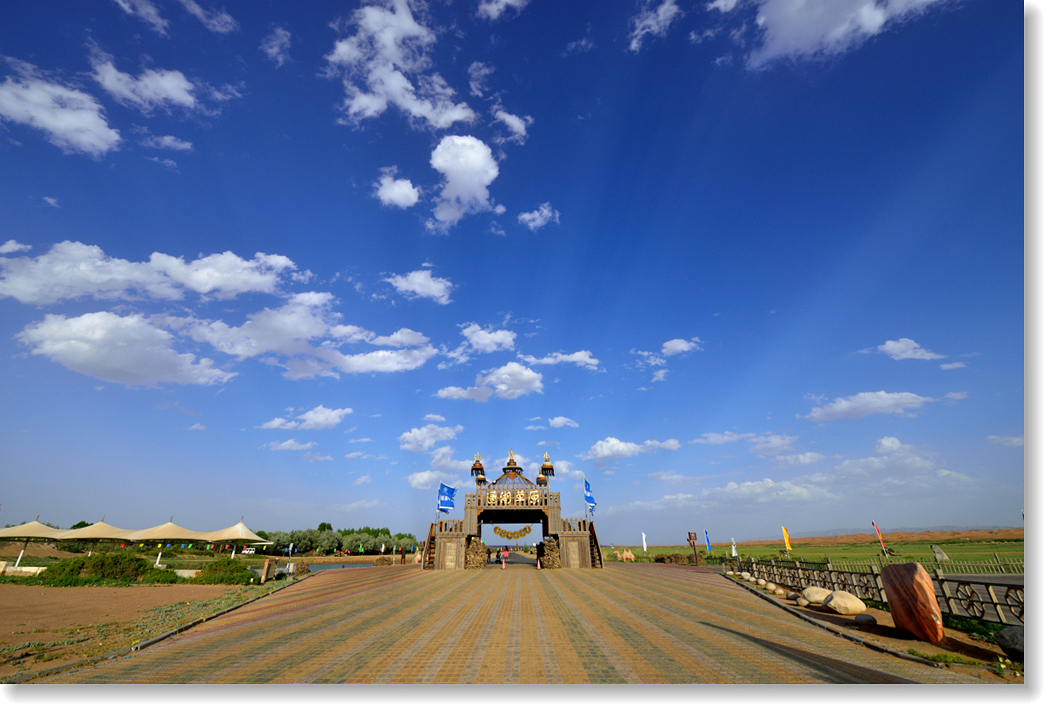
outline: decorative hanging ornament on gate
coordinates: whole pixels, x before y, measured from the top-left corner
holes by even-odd
[[[495,534],[504,539],[509,540],[518,540],[531,533],[531,526],[526,526],[518,531],[512,532],[496,526],[493,527]]]

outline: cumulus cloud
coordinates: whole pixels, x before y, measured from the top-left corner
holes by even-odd
[[[206,428],[205,426],[199,423],[196,423],[189,427],[188,426],[188,430],[205,430]]]
[[[374,183],[375,192],[373,195],[380,200],[383,205],[396,207],[404,209],[411,207],[418,202],[420,195],[419,189],[413,186],[411,181],[407,179],[395,179],[397,167],[393,166],[382,169],[382,174],[378,181]]]
[[[333,428],[341,422],[345,416],[354,412],[352,408],[330,409],[321,405],[304,413],[292,419],[277,417],[258,427],[264,429],[283,429],[316,430]]]
[[[836,495],[823,485],[797,481],[774,481],[768,477],[758,481],[738,483],[730,482],[724,487],[703,490],[701,497],[704,501],[748,501],[760,503],[777,502],[807,502],[834,499]]]
[[[0,120],[22,124],[43,132],[48,141],[66,153],[84,153],[97,157],[117,148],[121,140],[119,132],[108,125],[102,107],[94,97],[82,91],[52,80],[32,64],[5,57],[6,62],[15,70],[15,76],[7,76],[0,86]]]
[[[950,392],[946,393],[945,398],[956,400],[962,400],[968,398],[968,391],[962,391],[960,392]]]
[[[543,393],[542,375],[516,362],[509,362],[505,366],[477,375],[475,387],[463,388],[451,386],[439,390],[435,395],[441,398],[456,400],[472,399],[478,402],[486,402],[492,395],[504,399],[514,399],[532,393]]]
[[[560,428],[566,426],[575,428],[580,427],[578,423],[571,419],[563,416],[558,416],[553,418],[549,419],[549,425],[554,428]]]
[[[75,372],[105,381],[132,386],[156,386],[162,382],[181,384],[209,385],[226,382],[237,374],[214,367],[211,360],[176,351],[172,346],[173,335],[152,325],[141,315],[120,316],[109,312],[95,312],[72,318],[50,314],[41,321],[28,326],[17,335],[18,340],[31,348],[32,354],[43,356]]]
[[[692,341],[681,339],[674,339],[664,342],[662,346],[662,355],[668,357],[700,349],[699,342],[699,338],[692,338]]]
[[[598,370],[599,360],[593,357],[590,351],[581,350],[570,354],[566,354],[558,352],[552,353],[542,358],[536,358],[532,356],[519,354],[518,358],[531,365],[549,365],[561,363],[572,363],[592,371]]]
[[[1024,446],[1024,437],[1010,436],[1009,435],[1003,436],[991,435],[986,438],[993,444],[1008,447],[1019,447]]]
[[[663,369],[659,370],[656,370],[653,374],[652,382],[660,382],[664,381],[668,371],[667,369]]]
[[[436,414],[428,414],[423,418],[428,421],[439,422],[444,422],[447,420],[443,416]]]
[[[281,26],[277,26],[262,40],[260,48],[275,65],[279,67],[290,61],[291,33]]]
[[[565,52],[566,55],[582,54],[595,49],[596,45],[594,41],[589,37],[585,37],[578,40],[570,42],[566,47]]]
[[[43,199],[48,205],[54,208],[60,208],[59,202],[57,198],[45,196],[44,195]]]
[[[436,39],[434,32],[414,19],[408,0],[383,0],[362,7],[352,13],[346,23],[336,25],[338,29],[351,28],[355,33],[337,41],[327,58],[329,75],[342,78],[345,92],[344,109],[346,123],[357,124],[363,120],[381,115],[391,104],[406,114],[412,122],[423,122],[435,129],[446,129],[456,122],[473,122],[476,115],[465,103],[455,103],[453,90],[438,73],[427,74],[431,62],[430,49]]]
[[[93,70],[92,76],[108,94],[121,104],[135,107],[146,115],[156,108],[168,109],[175,106],[193,109],[198,104],[194,93],[195,85],[180,72],[175,70],[144,70],[138,77],[119,71],[114,65],[112,56],[94,47],[89,59]]]
[[[508,133],[495,139],[496,144],[513,143],[521,145],[528,139],[527,129],[534,121],[532,117],[528,115],[522,117],[508,112],[499,104],[492,107],[492,114],[497,122],[504,126]]]
[[[455,439],[457,434],[463,431],[463,427],[459,425],[455,427],[441,427],[434,424],[429,424],[422,427],[413,428],[399,436],[400,449],[416,452],[424,452],[432,449],[438,441],[445,441]]]
[[[941,364],[939,369],[946,370],[966,368],[967,365],[963,362],[958,362]]]
[[[679,449],[681,445],[676,439],[668,439],[662,442],[654,440],[647,440],[641,445],[631,442],[624,442],[614,437],[608,437],[597,442],[586,452],[578,457],[593,459],[599,467],[606,460],[631,457],[644,453],[650,452],[657,448],[672,451]]]
[[[664,37],[672,23],[682,12],[674,0],[646,0],[641,7],[640,11],[631,20],[632,25],[629,48],[631,52],[639,52],[645,38],[649,35]]]
[[[504,213],[504,207],[491,204],[488,187],[497,177],[499,172],[497,163],[489,147],[476,137],[448,135],[442,139],[431,155],[431,166],[445,177],[443,186],[433,211],[434,219],[428,221],[428,228],[435,232],[445,233],[465,216],[483,212]]]
[[[492,21],[497,21],[507,10],[514,18],[531,0],[480,0],[477,10],[477,15],[482,18]]]
[[[302,444],[294,439],[289,439],[283,442],[274,441],[269,444],[270,450],[275,451],[283,451],[287,450],[292,451],[300,451],[307,450],[317,445],[317,442],[310,442]]]
[[[143,138],[137,142],[144,147],[182,151],[192,151],[193,145],[191,142],[182,140],[170,135],[160,137],[152,136]]]
[[[148,24],[161,36],[167,36],[167,31],[168,21],[162,18],[158,9],[154,3],[150,0],[114,0],[115,3],[126,13],[137,17]]]
[[[456,460],[452,458],[453,454],[453,447],[449,446],[443,446],[432,451],[432,461],[430,465],[433,470],[441,471],[449,474],[466,473],[470,472],[475,459],[470,459]]]
[[[372,478],[368,475],[362,475],[353,481],[353,486],[357,486],[372,483]],[[375,505],[379,501],[373,501],[370,505]]]
[[[19,243],[12,239],[0,245],[0,255],[9,253],[26,251],[31,249],[33,246]]]
[[[452,282],[444,278],[432,277],[432,270],[417,270],[404,275],[394,275],[389,278],[384,278],[384,281],[390,283],[403,296],[411,299],[419,297],[431,299],[442,305],[450,304],[451,300],[449,296],[454,287]]]
[[[318,454],[308,451],[301,456],[301,460],[310,462],[331,461],[333,460],[331,456]]]
[[[781,466],[797,466],[810,465],[826,458],[825,456],[816,452],[806,452],[802,453],[776,456],[775,461]]]
[[[877,347],[878,351],[883,352],[895,360],[912,359],[920,359],[925,360],[942,359],[945,357],[923,348],[913,340],[906,338],[902,338],[896,341],[888,340],[883,344]]]
[[[499,350],[510,350],[514,348],[514,341],[517,333],[507,330],[489,330],[481,327],[475,323],[470,323],[462,329],[462,334],[466,337],[473,351],[483,353],[492,353]]]
[[[907,392],[891,393],[880,391],[876,392],[863,392],[847,398],[839,398],[825,405],[812,408],[806,418],[816,422],[839,419],[857,419],[877,414],[893,414],[905,416],[914,416],[906,411],[920,408],[926,403],[934,400],[930,397],[924,397]]]
[[[243,292],[275,293],[284,271],[296,269],[295,263],[283,256],[257,253],[253,259],[245,260],[229,251],[202,257],[190,262],[158,252],[153,253],[148,262],[134,262],[106,256],[100,247],[65,241],[53,246],[46,254],[33,258],[0,259],[0,297],[12,297],[24,303],[42,305],[64,300],[88,296],[98,299],[132,299],[139,296],[160,299],[181,299],[184,289],[224,299],[231,298]]]
[[[223,10],[208,10],[202,7],[194,0],[178,0],[188,13],[203,23],[207,29],[215,33],[224,34],[239,30],[239,25],[235,19]]]
[[[795,436],[778,435],[770,433],[765,433],[767,434],[756,436],[749,440],[755,444],[750,449],[751,452],[766,455],[773,455],[788,451],[793,449],[793,445],[799,437]]]
[[[518,222],[535,232],[551,222],[559,225],[559,212],[552,209],[550,202],[544,202],[535,211],[520,213],[518,216]]]
[[[447,474],[440,471],[427,470],[413,473],[407,476],[407,480],[412,488],[420,490],[427,490],[436,487],[440,481],[446,478]]]
[[[810,4],[808,12],[803,12],[799,0],[759,0],[736,2],[732,0],[716,0],[708,5],[708,9],[730,12],[739,7],[749,7],[748,13],[754,16],[746,20],[761,31],[761,45],[751,52],[747,65],[753,68],[760,68],[780,58],[805,60],[837,56],[857,47],[867,40],[896,25],[918,17],[931,8],[942,4],[945,0],[899,0],[892,2],[877,0],[853,0],[846,2],[827,2]]]

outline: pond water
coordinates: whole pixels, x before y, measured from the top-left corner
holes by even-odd
[[[367,567],[372,567],[372,564],[368,563],[309,563],[308,565],[311,572],[334,569],[345,569]]]

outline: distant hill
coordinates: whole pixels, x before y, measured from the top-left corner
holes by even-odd
[[[976,531],[980,530],[989,531],[1010,530],[1021,526],[935,526],[933,527],[909,527],[882,529],[883,533],[904,532],[919,532]],[[873,532],[869,530],[863,531],[859,528],[847,528],[824,531],[792,532],[791,537],[834,537],[857,534],[864,532]]]

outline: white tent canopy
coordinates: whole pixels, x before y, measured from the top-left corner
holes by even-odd
[[[238,542],[265,543],[269,542],[254,533],[241,522],[225,529],[210,531],[195,531],[181,527],[171,521],[151,528],[137,530],[117,528],[101,521],[81,529],[69,530],[52,528],[36,521],[0,530],[0,540],[28,540],[83,541],[106,540],[131,542],[152,541],[215,542]]]

